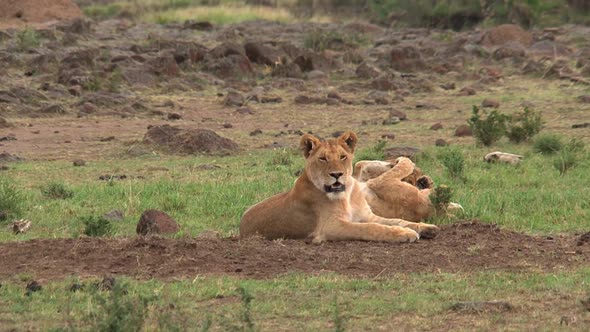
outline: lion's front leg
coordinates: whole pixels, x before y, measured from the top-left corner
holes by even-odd
[[[375,215],[373,215],[369,220],[369,222],[385,225],[394,226],[399,226],[411,229],[415,231],[419,234],[421,238],[430,239],[434,238],[438,233],[440,229],[435,225],[419,222],[412,222],[401,219],[391,219],[385,218]]]
[[[418,233],[412,229],[398,226],[391,226],[375,223],[355,223],[342,219],[333,219],[324,224],[321,228],[317,229],[311,236],[312,243],[318,244],[324,241],[362,240],[367,241],[398,242],[416,242],[420,237]]]
[[[400,157],[395,161],[397,162],[393,168],[387,171],[376,178],[368,181],[369,182],[373,181],[376,182],[385,182],[400,181],[408,176],[413,173],[415,168],[415,164],[408,158],[404,157]]]

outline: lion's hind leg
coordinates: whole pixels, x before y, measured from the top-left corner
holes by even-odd
[[[374,216],[370,222],[371,222],[383,225],[394,226],[398,226],[407,228],[411,229],[415,231],[419,234],[421,238],[430,239],[434,238],[438,233],[440,229],[435,225],[419,222],[412,222],[401,219],[385,218],[375,215]]]

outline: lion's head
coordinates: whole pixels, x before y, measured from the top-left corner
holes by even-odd
[[[354,158],[354,152],[357,142],[357,137],[355,133],[348,131],[337,138],[323,141],[310,134],[303,135],[300,143],[300,147],[306,160],[305,171],[306,174],[316,188],[327,194],[330,199],[344,198],[343,194],[352,183],[352,161]]]

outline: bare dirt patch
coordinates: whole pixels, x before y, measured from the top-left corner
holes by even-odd
[[[0,2],[0,29],[8,28],[12,27],[37,26],[41,23],[49,23],[61,20],[81,17],[82,13],[78,6],[70,0],[8,0]]]
[[[22,273],[32,274],[37,279],[61,279],[70,276],[87,277],[109,275],[125,275],[142,279],[149,278],[186,278],[198,275],[213,276],[223,275],[252,278],[269,278],[292,272],[299,272],[313,275],[330,272],[348,276],[373,278],[390,277],[400,272],[466,272],[490,270],[516,271],[554,271],[588,266],[590,262],[590,247],[577,245],[576,236],[532,236],[500,229],[496,226],[475,221],[443,226],[440,234],[435,240],[425,240],[412,244],[397,244],[358,242],[327,243],[317,246],[295,240],[269,241],[258,238],[227,238],[221,239],[208,237],[187,239],[152,238],[90,238],[45,240],[36,240],[0,244],[0,267],[0,279],[8,279]]]

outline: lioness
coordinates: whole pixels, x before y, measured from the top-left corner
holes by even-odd
[[[413,242],[421,238],[432,238],[438,233],[438,227],[428,224],[411,222],[400,219],[388,219],[375,215],[371,210],[365,197],[366,186],[352,177],[352,162],[357,141],[357,135],[349,130],[336,139],[323,141],[310,134],[303,135],[300,142],[300,147],[306,160],[305,170],[299,177],[290,191],[273,196],[249,208],[242,217],[240,228],[241,236],[259,234],[269,239],[286,238],[309,238],[315,244],[325,241],[352,240]]]
[[[366,184],[366,200],[374,213],[385,218],[401,218],[410,221],[419,221],[424,220],[433,215],[435,211],[429,199],[433,187],[433,183],[430,177],[423,175],[410,159],[403,157],[390,161],[360,161],[355,164],[353,177]]]

